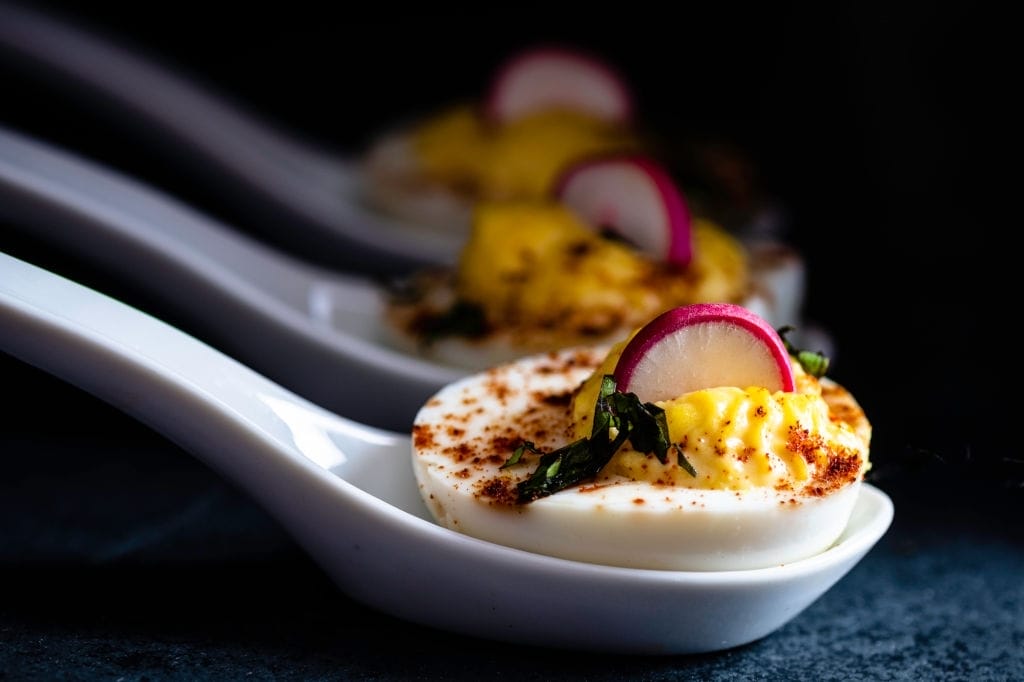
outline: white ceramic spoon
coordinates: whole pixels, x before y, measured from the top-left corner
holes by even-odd
[[[46,77],[71,86],[70,92],[86,96],[92,104],[116,110],[121,122],[136,125],[171,158],[215,182],[225,195],[237,200],[237,205],[251,209],[253,229],[272,230],[275,238],[293,241],[297,247],[319,255],[339,266],[363,272],[401,273],[430,264],[447,264],[455,261],[464,235],[391,219],[363,205],[359,162],[313,147],[295,135],[278,129],[187,78],[109,39],[39,11],[0,2],[0,52]]]
[[[557,559],[489,543],[436,526],[422,504],[412,474],[410,437],[364,426],[326,411],[169,325],[106,296],[0,252],[0,349],[90,392],[155,429],[240,486],[277,519],[348,595],[365,604],[403,619],[472,636],[517,643],[611,653],[672,654],[714,651],[745,644],[773,632],[796,616],[846,574],[886,532],[894,513],[890,498],[871,485],[864,485],[848,527],[835,546],[809,559],[782,566],[747,571],[685,572],[618,568]]]
[[[390,349],[382,342],[386,294],[382,285],[309,265],[261,243],[137,182],[43,143],[0,127],[0,218],[5,218],[12,229],[28,229],[34,238],[44,238],[120,278],[130,286],[169,307],[212,342],[281,383],[328,408],[374,426],[403,430],[410,428],[415,411],[429,395],[467,372]]]

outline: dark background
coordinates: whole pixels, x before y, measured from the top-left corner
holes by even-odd
[[[1006,44],[998,38],[1003,19],[982,6],[795,6],[682,5],[670,19],[654,3],[601,11],[594,5],[555,8],[539,3],[400,9],[390,6],[338,10],[299,1],[265,10],[188,2],[133,6],[47,2],[38,6],[71,13],[190,74],[269,120],[343,153],[356,153],[387,126],[480,91],[496,63],[512,50],[536,42],[565,42],[603,54],[627,76],[637,94],[640,120],[671,139],[724,139],[749,154],[765,189],[786,209],[787,238],[804,252],[809,268],[808,317],[832,333],[838,349],[831,375],[855,393],[874,424],[872,481],[895,499],[897,522],[879,550],[887,560],[919,561],[918,570],[876,586],[890,605],[903,588],[931,578],[952,592],[975,572],[956,573],[994,547],[996,567],[1024,571],[1020,548],[1024,469],[1014,391],[1020,380],[1015,212],[1005,210],[1001,160],[1010,156],[1003,133]],[[0,478],[2,569],[12,586],[0,632],[15,647],[0,673],[49,677],[54,669],[192,677],[220,671],[236,677],[250,660],[257,675],[291,678],[332,676],[326,632],[355,638],[367,652],[346,670],[355,676],[386,668],[383,641],[392,630],[418,639],[408,663],[390,671],[401,676],[440,676],[447,663],[428,652],[428,644],[466,643],[365,612],[339,597],[270,521],[237,492],[158,436],[101,403],[6,356],[0,369],[11,403],[0,416],[7,450],[19,453],[13,472]],[[0,124],[37,134],[142,177],[245,230],[246,219],[201,178],[165,162],[123,128],[1,65]],[[983,629],[924,629],[920,612],[887,614],[876,602],[873,618],[905,618],[915,641],[882,659],[890,673],[931,678],[1022,670],[1021,592],[1010,575],[1011,594],[995,604],[970,596],[979,624],[988,616],[1000,634],[981,645]],[[750,652],[648,668],[649,675],[687,669],[725,678],[746,670],[771,671],[771,656],[793,656],[805,672],[841,669],[852,675],[874,659],[861,648],[820,651],[843,659],[812,662],[798,644],[828,616],[823,606]],[[0,225],[0,248],[61,269],[132,301],[132,290]],[[188,509],[150,543],[115,542]],[[870,590],[886,564],[848,578],[856,589]],[[331,616],[337,607],[368,622],[365,631]],[[849,590],[835,598],[843,609],[863,606]],[[266,612],[252,613],[251,592],[267,600]],[[843,635],[855,643],[867,635],[864,623]],[[103,642],[127,640],[129,652]],[[472,664],[487,671],[486,655]]]

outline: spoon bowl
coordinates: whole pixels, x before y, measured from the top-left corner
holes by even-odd
[[[0,253],[0,350],[76,385],[150,426],[238,485],[274,516],[346,594],[367,605],[402,619],[463,634],[513,643],[608,653],[671,654],[707,652],[739,646],[764,637],[791,620],[837,582],[876,544],[892,522],[893,504],[883,492],[865,483],[847,528],[833,547],[808,559],[769,568],[740,571],[688,572],[619,568],[548,557],[479,540],[435,525],[422,502],[412,473],[410,436],[371,427],[339,416],[295,394],[191,336],[117,300],[8,255]]]

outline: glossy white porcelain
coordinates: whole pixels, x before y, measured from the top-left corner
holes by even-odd
[[[891,523],[894,509],[888,497],[872,485],[864,485],[847,529],[835,546],[811,558],[771,568],[721,572],[680,572],[607,567],[533,554],[465,536],[432,524],[413,481],[410,436],[376,429],[340,417],[304,399],[179,330],[104,295],[5,254],[0,254],[0,349],[92,393],[152,427],[237,484],[274,515],[347,594],[372,607],[404,619],[472,636],[516,643],[608,653],[671,654],[715,651],[753,642],[786,624],[839,580],[879,541]]]
[[[121,46],[115,36],[104,36],[52,14],[27,6],[0,2],[0,55],[86,99],[93,107],[116,113],[119,125],[133,125],[168,159],[216,184],[223,196],[251,213],[253,229],[274,230],[275,239],[292,240],[296,247],[319,254],[331,263],[362,272],[405,272],[425,265],[454,262],[462,242],[463,233],[440,230],[387,217],[365,206],[359,160],[309,144],[296,133],[284,131],[216,93],[134,49]]]
[[[410,428],[415,411],[430,394],[467,372],[390,348],[384,340],[386,292],[381,284],[310,265],[261,243],[131,179],[46,144],[0,127],[0,215],[11,229],[23,229],[74,254],[163,305],[235,357],[329,409],[374,426],[403,430]]]

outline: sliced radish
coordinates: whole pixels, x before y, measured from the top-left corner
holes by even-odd
[[[646,325],[626,344],[613,374],[619,390],[634,393],[644,402],[667,400],[695,390],[722,386],[763,387],[771,391],[794,391],[795,383],[790,357],[778,332],[764,319],[739,305],[720,303],[701,303],[674,308],[660,315]]]
[[[558,199],[579,213],[586,222],[597,229],[610,229],[654,258],[685,267],[692,260],[693,250],[690,211],[683,196],[670,175],[661,165],[646,157],[628,155],[589,159],[576,163],[567,170],[556,184],[555,193]]]
[[[485,114],[491,121],[508,122],[545,109],[562,108],[584,112],[611,123],[626,123],[632,118],[633,102],[625,83],[612,68],[591,55],[565,48],[551,47],[540,47],[527,50],[511,58],[497,71],[485,102]]]

